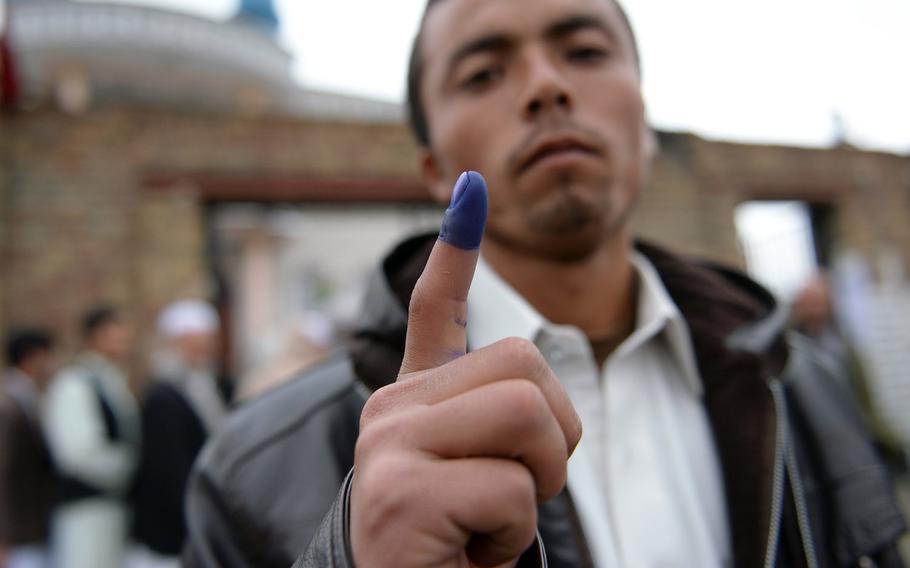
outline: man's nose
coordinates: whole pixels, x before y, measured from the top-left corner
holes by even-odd
[[[561,70],[545,57],[540,57],[528,62],[527,73],[527,86],[524,104],[525,119],[536,120],[553,113],[559,114],[569,112],[573,105],[573,99],[569,85]]]

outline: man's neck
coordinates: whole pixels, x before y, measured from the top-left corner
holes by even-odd
[[[606,242],[591,256],[576,262],[561,262],[508,250],[493,242],[484,242],[483,257],[497,273],[550,322],[577,326],[593,341],[608,341],[616,345],[634,329],[636,313],[636,279],[631,257],[631,238],[623,234]]]
[[[107,364],[116,367],[119,365],[119,361],[114,355],[114,354],[103,348],[95,345],[89,344],[87,346],[86,353],[103,361]]]

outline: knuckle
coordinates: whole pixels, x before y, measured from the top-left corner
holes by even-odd
[[[412,493],[413,484],[399,482],[403,479],[415,479],[420,470],[418,461],[414,456],[399,452],[388,452],[354,473],[357,485],[355,493],[356,500],[351,503],[356,505],[367,530],[371,533],[377,532],[382,529],[382,525],[402,516],[413,502],[415,497]]]
[[[567,450],[570,453],[574,451],[581,439],[583,434],[583,424],[580,417],[573,407],[572,408],[571,423],[570,421],[569,431],[566,436]]]
[[[529,518],[532,514],[536,513],[537,501],[537,489],[534,477],[530,470],[520,464],[516,464],[508,469],[502,480],[502,488],[504,499],[511,505],[510,510],[516,518],[521,519]]]
[[[524,510],[523,519],[522,523],[518,525],[520,530],[519,535],[516,540],[526,543],[525,548],[532,543],[536,535],[538,527],[537,520],[538,511],[536,502],[532,500]]]
[[[509,381],[505,398],[508,411],[508,416],[512,416],[516,422],[526,427],[537,429],[546,424],[546,413],[550,412],[547,401],[542,391],[533,382],[523,379]]]
[[[429,290],[424,278],[422,277],[417,281],[409,301],[408,313],[412,323],[421,321],[429,317],[433,310],[434,304],[429,295]]]
[[[536,345],[527,339],[512,337],[503,340],[503,347],[506,351],[506,354],[521,366],[530,376],[534,376],[540,373],[542,369],[548,368],[545,360]]]
[[[526,339],[517,337],[510,337],[502,340],[502,345],[514,356],[523,360],[526,359],[532,359],[539,355],[539,351],[535,345],[530,341]]]
[[[536,488],[537,494],[537,499],[542,502],[551,499],[560,493],[565,486],[567,479],[566,457],[562,457],[558,462],[554,460],[549,469],[546,477],[540,482]]]
[[[378,449],[387,448],[391,446],[402,446],[412,428],[410,425],[412,413],[400,412],[392,415],[383,416],[369,422],[360,432],[355,447],[355,459],[361,461],[369,460]]]
[[[397,394],[396,383],[385,386],[373,392],[367,400],[361,413],[360,422],[360,430],[363,431],[373,422],[380,418],[392,407]]]

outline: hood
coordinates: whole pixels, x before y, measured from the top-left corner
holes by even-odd
[[[435,232],[411,237],[398,244],[385,258],[377,270],[371,275],[350,346],[351,355],[356,375],[372,392],[394,381],[400,368],[405,345],[408,310],[411,293],[427,261],[437,238]]]
[[[747,353],[769,357],[772,375],[780,375],[786,363],[787,351],[783,334],[789,321],[789,308],[779,303],[769,291],[739,271],[710,262],[694,262],[669,253],[650,243],[639,241],[635,247],[653,263],[671,297],[679,308],[691,330],[697,358],[703,362],[703,357],[712,358],[716,354],[703,351],[721,350],[743,354]]]

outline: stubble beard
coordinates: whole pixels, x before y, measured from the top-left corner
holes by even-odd
[[[591,258],[612,236],[620,231],[627,221],[629,211],[619,212],[618,217],[608,191],[593,197],[578,190],[571,175],[564,175],[558,181],[559,187],[543,202],[527,211],[522,222],[527,229],[516,235],[493,224],[488,225],[487,237],[515,253],[528,256],[534,256],[560,264],[580,264]]]

